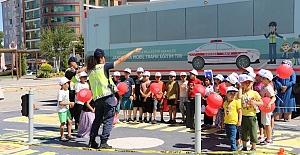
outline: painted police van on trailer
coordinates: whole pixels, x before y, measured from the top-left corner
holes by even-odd
[[[131,68],[133,73],[137,67],[142,67],[151,72],[161,72],[165,74],[173,70],[178,73],[182,71],[187,71],[193,69],[202,70],[212,70],[216,73],[221,73],[240,72],[241,68],[251,66],[255,69],[265,68],[274,72],[283,60],[287,59],[291,60],[295,63],[294,68],[295,72],[300,72],[299,58],[300,42],[299,44],[300,24],[300,1],[296,0],[266,0],[262,1],[252,0],[219,0],[209,1],[207,4],[201,3],[197,0],[171,0],[162,2],[152,2],[139,4],[88,10],[86,14],[85,23],[85,56],[91,55],[96,48],[101,48],[105,50],[107,55],[108,61],[113,61],[128,52],[137,47],[141,47],[144,49],[139,53],[132,56],[123,64],[114,69],[121,71],[125,68]]]

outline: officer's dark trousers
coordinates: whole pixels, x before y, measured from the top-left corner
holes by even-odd
[[[106,140],[109,138],[111,130],[112,130],[114,117],[115,113],[115,108],[116,104],[115,103],[115,99],[114,95],[112,95],[110,96],[98,99],[95,102],[95,118],[93,122],[90,134],[91,137],[95,137],[98,136],[98,132],[100,127],[100,125],[103,121],[103,127],[102,134],[100,135],[100,139],[102,140]]]

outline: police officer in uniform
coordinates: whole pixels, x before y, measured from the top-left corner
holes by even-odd
[[[79,78],[75,75],[85,70],[87,68],[85,67],[84,67],[78,70],[77,67],[78,69],[77,59],[74,57],[70,57],[68,61],[69,67],[66,71],[65,73],[65,77],[69,80],[70,80],[69,87],[69,101],[71,102],[75,102],[75,83],[78,82]],[[74,118],[75,114],[74,108],[70,108],[71,118],[72,119]],[[79,129],[78,128],[77,124],[76,126],[75,124],[75,130]],[[67,127],[68,129],[68,126],[66,122]]]
[[[109,75],[109,70],[117,66],[122,63],[126,60],[132,55],[142,50],[142,48],[136,48],[136,49],[126,54],[115,61],[110,63],[106,63],[106,59],[105,55],[104,50],[100,49],[96,49],[93,56],[88,57],[87,62],[87,71],[89,75],[89,80],[91,88],[92,93],[92,97],[95,102],[95,118],[93,122],[92,127],[90,134],[90,138],[88,146],[92,148],[99,148],[99,145],[96,143],[95,138],[98,134],[99,129],[101,123],[104,123],[102,133],[100,136],[101,141],[100,148],[104,149],[108,149],[113,148],[106,143],[108,139],[113,126],[113,121],[115,113],[115,106],[116,106],[114,94],[117,90],[117,89]]]

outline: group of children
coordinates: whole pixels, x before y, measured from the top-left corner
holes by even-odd
[[[210,93],[218,93],[224,97],[224,105],[219,109],[216,117],[211,117],[204,114],[204,122],[203,126],[207,126],[221,128],[225,128],[226,133],[231,145],[231,150],[234,151],[240,149],[246,152],[247,148],[247,144],[249,137],[252,146],[250,150],[255,151],[257,143],[268,145],[272,144],[272,130],[274,121],[272,112],[268,113],[260,112],[258,107],[263,105],[262,97],[269,97],[270,101],[266,108],[270,109],[272,104],[274,104],[276,99],[274,88],[272,81],[274,77],[270,71],[262,69],[255,74],[253,68],[248,67],[243,74],[239,75],[234,72],[225,78],[219,74],[212,78],[206,76],[203,83],[206,89],[206,94],[202,98],[203,107],[207,105],[206,98]],[[137,76],[134,80],[130,78],[131,70],[127,68],[124,71],[125,79],[120,80],[120,72],[114,72],[113,77],[116,85],[120,82],[124,82],[128,84],[128,96],[118,96],[119,103],[117,113],[120,111],[120,104],[122,110],[124,110],[124,117],[123,122],[134,122],[157,123],[156,112],[160,108],[160,122],[164,124],[163,109],[163,101],[167,99],[167,104],[169,108],[169,120],[165,123],[176,124],[177,103],[182,116],[181,124],[185,124],[185,116],[187,112],[185,104],[189,104],[188,99],[194,99],[187,95],[192,92],[195,85],[191,84],[193,79],[187,80],[187,74],[184,72],[180,73],[180,80],[176,81],[176,74],[173,70],[169,74],[169,79],[166,84],[161,81],[161,73],[155,73],[155,80],[150,82],[150,72],[144,71],[141,67],[137,69]],[[150,93],[150,85],[153,83],[158,83],[161,91],[157,94]],[[223,81],[227,88],[226,95],[220,94],[219,86]],[[189,72],[191,77],[196,76],[195,69]],[[260,137],[257,136],[257,123],[259,127]],[[140,111],[139,120],[137,120],[137,111]],[[133,120],[131,113],[133,109]],[[196,84],[203,84],[201,82]]]
[[[268,145],[272,143],[272,130],[274,121],[272,112],[268,113],[264,113],[259,111],[258,107],[263,105],[262,97],[268,97],[271,99],[266,108],[269,109],[276,99],[275,94],[274,87],[272,83],[273,76],[270,71],[262,69],[259,72],[255,73],[252,67],[248,67],[244,73],[240,75],[233,73],[225,78],[219,74],[212,78],[206,76],[203,83],[206,89],[206,94],[202,98],[204,107],[207,105],[206,98],[210,93],[218,93],[224,97],[224,103],[222,108],[218,109],[218,113],[215,118],[204,114],[204,126],[213,126],[219,128],[225,128],[226,133],[231,146],[232,151],[240,149],[246,152],[248,139],[250,136],[251,146],[251,151],[255,151],[257,142]],[[180,81],[176,81],[176,74],[173,70],[169,74],[169,79],[167,83],[161,82],[161,73],[155,73],[155,80],[150,82],[150,72],[145,71],[140,66],[137,70],[137,76],[134,80],[130,77],[131,71],[128,67],[124,71],[124,79],[120,80],[120,72],[114,72],[112,78],[116,85],[121,82],[125,82],[128,87],[127,92],[122,95],[115,94],[119,104],[116,107],[116,114],[118,118],[121,108],[124,112],[124,117],[123,122],[157,123],[156,113],[158,109],[160,113],[160,122],[165,123],[163,115],[163,107],[164,100],[167,100],[167,104],[169,108],[169,119],[166,123],[172,124],[176,124],[177,103],[182,116],[181,124],[185,124],[186,119],[185,117],[187,113],[185,104],[192,103],[187,100],[193,100],[193,87],[197,84],[203,84],[200,80],[196,78],[198,74],[196,70],[190,71],[190,80],[187,80],[187,73],[183,72],[180,73]],[[78,127],[78,135],[81,137],[89,137],[91,126],[95,117],[94,113],[93,100],[83,103],[75,99],[75,102],[69,102],[69,95],[68,91],[69,84],[69,80],[65,77],[59,80],[61,87],[58,94],[58,113],[61,124],[60,126],[61,140],[64,141],[75,138],[71,134],[71,126],[72,122],[69,110],[68,108],[77,107],[75,121]],[[79,73],[80,80],[75,86],[75,92],[77,93],[84,88],[89,88],[86,72]],[[150,84],[157,83],[160,88],[160,92],[153,94],[150,90]],[[220,94],[219,85],[224,81],[227,88],[226,94]],[[69,125],[68,130],[68,137],[64,137],[63,131],[66,121]],[[257,122],[260,129],[260,135],[258,139],[256,126]],[[137,111],[139,111],[139,116],[137,120]],[[132,117],[132,110],[133,112],[133,120]]]
[[[76,127],[78,127],[78,135],[77,137],[81,137],[89,138],[90,132],[92,125],[93,122],[95,118],[94,111],[95,113],[94,106],[94,101],[91,99],[85,103],[78,100],[77,98],[77,94],[80,90],[85,89],[85,88],[90,89],[89,82],[88,84],[87,76],[88,76],[86,72],[83,72],[79,73],[79,80],[75,85],[75,102],[70,102],[69,95],[69,85],[70,81],[68,78],[64,77],[59,80],[59,85],[60,83],[61,88],[58,93],[58,103],[57,107],[60,123],[60,132],[61,136],[60,140],[62,141],[66,141],[77,138],[71,135],[72,129],[72,119],[70,118],[74,117]],[[67,124],[68,135],[66,138],[64,135],[64,127],[66,122]],[[73,116],[71,116],[70,110],[68,109],[73,108],[74,112]]]
[[[225,83],[227,87],[227,91],[225,97],[225,101],[223,105],[224,124],[227,137],[231,145],[231,150],[234,151],[240,149],[243,151],[247,151],[247,145],[248,139],[250,136],[251,147],[250,151],[255,151],[257,143],[268,145],[273,144],[272,138],[274,122],[273,113],[271,112],[268,113],[262,112],[261,113],[258,107],[264,105],[262,98],[266,97],[270,98],[269,104],[268,102],[265,109],[270,110],[272,104],[275,104],[276,99],[274,86],[272,82],[273,78],[273,75],[270,71],[262,69],[259,72],[255,73],[251,67],[246,68],[246,72],[240,75],[231,74],[225,79]],[[260,137],[257,136],[257,122],[260,129]]]

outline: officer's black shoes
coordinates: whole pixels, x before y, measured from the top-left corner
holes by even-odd
[[[112,146],[111,146],[107,144],[107,140],[101,140],[100,149],[112,149]]]
[[[90,137],[89,143],[88,146],[90,148],[99,149],[99,145],[97,142],[96,144],[95,137]]]

